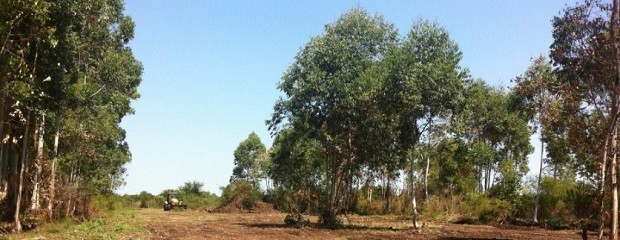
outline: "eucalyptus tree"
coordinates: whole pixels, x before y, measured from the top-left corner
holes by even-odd
[[[321,192],[322,202],[320,217],[322,223],[329,226],[337,224],[336,216],[342,208],[344,198],[354,175],[368,159],[358,158],[359,149],[354,143],[362,141],[358,124],[363,121],[358,110],[364,108],[363,103],[369,103],[378,81],[363,77],[373,66],[383,59],[387,49],[396,43],[397,33],[392,24],[388,24],[379,16],[372,16],[360,9],[353,9],[342,15],[336,22],[325,26],[324,33],[311,39],[297,55],[294,62],[286,72],[278,86],[287,96],[283,99],[279,100],[274,108],[275,112],[269,124],[271,129],[277,128],[283,122],[293,128],[295,132],[306,132],[309,138],[319,142],[323,148],[322,157],[324,161],[321,179],[322,188]]]
[[[309,206],[315,205],[320,200],[319,197],[323,175],[320,169],[324,169],[325,159],[324,153],[326,149],[315,139],[310,139],[302,132],[297,132],[292,128],[284,128],[275,137],[272,148],[270,149],[269,156],[271,162],[271,166],[267,171],[269,176],[274,182],[276,189],[283,192],[282,207],[293,212],[300,213],[309,210]]]
[[[461,110],[451,122],[450,130],[453,135],[464,148],[460,150],[468,161],[476,169],[478,178],[478,191],[483,192],[490,191],[491,194],[501,198],[508,199],[515,194],[520,182],[520,177],[527,173],[527,155],[533,150],[529,143],[530,132],[528,128],[526,119],[511,107],[509,94],[500,89],[491,87],[479,80],[467,85],[465,92],[465,101]]]
[[[118,125],[122,117],[132,112],[129,102],[139,96],[136,89],[141,80],[142,67],[134,58],[126,43],[133,37],[133,21],[123,14],[123,2],[119,0],[107,1],[5,1],[0,7],[0,37],[2,44],[0,52],[0,132],[3,140],[0,144],[0,177],[7,187],[3,189],[7,196],[1,200],[3,208],[7,206],[16,206],[13,210],[3,209],[3,219],[12,214],[19,232],[23,200],[30,199],[32,208],[37,209],[39,205],[41,189],[45,184],[42,176],[51,176],[48,182],[48,209],[51,213],[55,199],[56,165],[61,159],[65,167],[70,160],[75,164],[71,169],[61,168],[61,176],[66,179],[73,178],[75,186],[79,181],[85,196],[95,193],[108,192],[121,183],[124,170],[123,166],[131,157],[124,139],[124,131]],[[44,143],[53,141],[53,162],[44,163]],[[53,131],[47,131],[46,117],[54,118]],[[61,108],[68,112],[68,117],[61,121]],[[23,183],[25,178],[34,180],[33,185]],[[67,140],[58,151],[60,138]],[[61,202],[77,202],[77,199],[67,198]],[[29,153],[32,148],[37,149],[34,157]],[[59,151],[65,152],[63,158],[58,159]],[[44,135],[54,131],[52,139]],[[61,136],[60,129],[67,132]]]
[[[588,145],[582,140],[591,139],[594,144],[591,149],[596,152],[596,159],[586,157],[580,160],[594,160],[586,165],[595,165],[598,172],[596,180],[599,184],[599,218],[600,222],[599,238],[602,238],[605,214],[603,209],[611,209],[610,230],[610,239],[618,239],[617,151],[618,121],[620,117],[620,44],[618,36],[619,6],[618,0],[608,1],[588,0],[583,3],[566,8],[561,14],[553,19],[553,35],[554,41],[551,47],[551,56],[553,63],[556,67],[557,80],[550,90],[558,94],[561,101],[561,111],[565,117],[570,118],[573,123],[567,136],[569,140],[585,144],[572,144],[568,147]],[[610,192],[611,206],[605,207],[604,198],[607,173],[610,177]]]
[[[543,170],[545,143],[546,138],[543,137],[543,122],[548,122],[549,120],[547,112],[553,97],[547,87],[553,82],[554,76],[552,72],[552,67],[544,56],[540,56],[532,61],[531,65],[522,76],[518,76],[515,80],[516,85],[512,91],[514,100],[515,108],[519,111],[523,113],[525,118],[531,122],[534,132],[539,132],[541,147],[540,164],[536,192],[536,197],[534,211],[533,221],[538,223],[538,214],[541,191],[541,182]]]
[[[241,142],[234,152],[234,162],[235,166],[231,177],[231,181],[235,179],[243,179],[255,185],[253,186],[258,186],[258,178],[262,169],[259,168],[266,159],[266,148],[256,133],[253,132],[249,134],[247,139]]]
[[[26,180],[28,172],[31,145],[30,138],[34,131],[33,125],[36,121],[37,113],[42,110],[41,99],[44,95],[42,91],[42,84],[49,79],[39,73],[46,68],[43,60],[53,46],[52,33],[53,29],[48,26],[47,15],[49,8],[49,4],[42,4],[38,5],[28,1],[22,2],[4,2],[0,8],[0,40],[1,45],[0,54],[0,133],[2,141],[0,143],[0,177],[2,209],[2,220],[8,220],[11,216],[17,231],[21,230],[20,218],[27,198]]]
[[[391,117],[396,124],[395,138],[397,154],[400,160],[410,159],[411,188],[413,212],[413,224],[417,229],[417,214],[414,183],[414,165],[415,158],[412,154],[418,144],[421,137],[440,119],[447,119],[458,106],[464,81],[468,78],[467,71],[459,66],[462,55],[457,44],[450,39],[448,32],[435,22],[421,20],[414,23],[405,40],[389,53],[384,61],[387,71],[383,85],[385,93],[382,102],[386,109],[387,115]]]
[[[65,188],[80,190],[87,199],[91,193],[109,192],[121,184],[125,169],[123,165],[132,159],[125,139],[125,131],[118,126],[122,117],[133,112],[129,101],[138,97],[137,87],[141,80],[142,66],[134,57],[127,43],[133,36],[134,25],[130,17],[123,14],[123,0],[107,1],[94,1],[65,1],[53,5],[56,12],[60,13],[53,20],[58,25],[59,31],[57,36],[60,48],[57,56],[62,73],[57,74],[57,78],[53,78],[52,99],[58,101],[51,107],[56,118],[57,127],[55,135],[60,137],[58,141],[72,144],[62,144],[58,152],[63,154],[57,158],[62,181]],[[75,203],[74,198],[65,199],[66,210],[70,208],[71,203]],[[57,179],[50,179],[50,190],[55,183]],[[55,170],[53,161],[51,170]],[[57,175],[52,171],[51,176]]]

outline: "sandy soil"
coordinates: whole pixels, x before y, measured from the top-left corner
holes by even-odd
[[[138,217],[146,229],[142,232],[128,237],[132,239],[256,239],[260,240],[291,239],[428,239],[451,240],[529,239],[550,240],[581,239],[579,231],[575,230],[569,230],[553,231],[545,229],[504,225],[463,225],[440,223],[429,223],[420,231],[413,231],[407,219],[391,216],[349,216],[343,219],[347,227],[342,229],[334,230],[312,227],[295,228],[283,225],[284,213],[212,213],[205,211],[194,211],[186,210],[165,212],[159,209],[145,209],[138,211]],[[308,217],[312,223],[316,223],[316,217]],[[590,233],[589,238],[594,239],[594,234]]]

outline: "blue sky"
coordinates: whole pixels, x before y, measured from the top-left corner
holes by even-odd
[[[551,41],[551,19],[571,1],[550,0],[504,1],[460,0],[446,1],[239,1],[199,1],[127,0],[125,13],[131,16],[136,23],[135,38],[130,44],[135,56],[144,64],[143,81],[139,88],[142,97],[132,103],[136,113],[123,119],[122,126],[127,130],[127,137],[134,159],[127,167],[126,185],[116,192],[134,194],[144,190],[157,195],[165,189],[176,188],[188,181],[199,181],[205,184],[204,190],[220,194],[219,187],[227,185],[233,166],[233,150],[254,130],[269,148],[272,142],[264,122],[271,115],[273,105],[280,94],[275,86],[299,50],[313,37],[322,33],[324,25],[334,22],[340,15],[353,7],[360,7],[371,13],[382,14],[386,21],[396,25],[402,35],[406,34],[413,22],[418,19],[436,20],[448,31],[463,53],[462,67],[469,68],[472,77],[484,79],[494,86],[511,87],[510,80],[523,73],[530,63],[530,59],[541,54],[547,55]],[[529,169],[537,172],[539,163],[533,160]],[[537,159],[540,155],[539,148],[531,157]]]

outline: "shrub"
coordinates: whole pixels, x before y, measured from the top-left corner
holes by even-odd
[[[494,198],[490,198],[484,194],[470,194],[465,197],[464,206],[460,206],[470,212],[471,216],[477,219],[482,223],[497,222],[505,220],[512,212],[512,207],[508,201],[502,200]]]
[[[302,215],[298,212],[294,212],[294,213],[287,214],[284,220],[285,225],[289,226],[300,227],[308,226],[310,223],[311,222],[307,219],[304,219]]]
[[[102,214],[112,213],[118,210],[123,210],[132,208],[133,204],[131,199],[126,197],[122,197],[114,194],[108,195],[100,195],[93,197],[90,201],[90,217],[97,217]]]
[[[594,186],[581,182],[576,182],[571,179],[556,179],[548,177],[543,179],[541,186],[542,191],[540,200],[539,219],[549,222],[549,226],[552,227],[558,223],[565,223],[574,222],[582,218],[588,219],[593,217],[596,207],[591,200],[595,198],[596,195]]]
[[[534,214],[535,199],[536,197],[534,193],[530,192],[526,192],[521,194],[517,195],[513,201],[514,208],[513,217],[515,217],[525,219],[532,219]]]
[[[215,194],[208,192],[202,192],[198,195],[185,193],[184,192],[180,199],[183,201],[183,204],[186,204],[188,209],[211,209],[215,208],[218,204],[219,202],[219,198]]]
[[[248,182],[244,180],[235,180],[225,187],[222,188],[222,194],[219,203],[219,207],[223,207],[234,201],[242,200],[242,204],[249,212],[255,206],[257,201],[260,199],[262,194],[260,193],[259,189]]]

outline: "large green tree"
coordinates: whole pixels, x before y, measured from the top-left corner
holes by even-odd
[[[350,193],[355,179],[361,179],[364,172],[379,172],[392,178],[410,160],[420,138],[434,124],[442,119],[447,119],[458,106],[463,82],[468,75],[459,65],[461,54],[456,44],[449,39],[447,32],[436,23],[425,21],[416,21],[405,39],[399,42],[395,28],[377,16],[373,17],[360,9],[353,9],[340,17],[335,23],[326,26],[325,33],[312,39],[302,50],[279,84],[286,97],[276,102],[272,119],[267,123],[276,134],[282,126],[295,133],[304,133],[302,138],[285,138],[294,141],[300,140],[319,143],[320,148],[314,148],[315,156],[323,161],[322,172],[318,177],[318,185],[322,187],[320,193],[322,200],[321,221],[330,226],[336,223],[336,213],[340,211]],[[300,144],[286,143],[290,146],[305,146]],[[285,166],[275,161],[274,166]]]
[[[17,231],[21,230],[20,219],[29,199],[31,208],[35,211],[40,205],[42,188],[47,188],[48,211],[51,217],[55,202],[62,203],[71,215],[76,207],[83,212],[87,211],[87,206],[77,206],[78,202],[87,202],[89,196],[95,193],[109,192],[121,184],[124,171],[123,165],[130,160],[130,153],[124,139],[124,131],[118,126],[122,117],[132,112],[129,102],[139,96],[136,89],[141,80],[142,66],[133,56],[127,44],[133,36],[134,25],[130,17],[123,15],[123,0],[92,0],[88,1],[3,1],[0,7],[0,40],[2,44],[0,52],[0,132],[4,140],[0,144],[0,183],[6,183],[3,191],[6,195],[2,200],[2,218],[13,217]],[[56,182],[60,184],[66,194],[59,200],[56,196]],[[23,179],[32,179],[34,184],[25,184]],[[45,119],[52,119],[53,124],[47,124]],[[45,180],[42,176],[51,176]],[[53,133],[53,137],[45,134]]]
[[[288,210],[295,213],[299,213],[314,210],[308,208],[315,205],[320,199],[317,193],[320,192],[323,175],[322,171],[316,171],[325,168],[325,163],[323,154],[325,150],[318,140],[308,138],[303,132],[296,132],[294,128],[285,128],[276,135],[271,149],[269,154],[272,164],[268,170],[268,174],[273,181],[277,191],[281,192],[281,209]]]
[[[450,122],[448,128],[450,133],[447,138],[454,138],[447,143],[457,144],[453,148],[459,153],[454,156],[461,169],[475,170],[477,188],[478,192],[488,192],[493,196],[508,200],[513,199],[520,185],[520,179],[527,171],[527,156],[532,150],[529,140],[531,133],[527,125],[527,119],[516,111],[511,103],[512,99],[511,94],[502,89],[489,86],[481,80],[478,80],[466,85],[464,93],[464,99],[462,107]],[[461,179],[462,187],[470,186],[471,180]],[[469,173],[458,173],[462,176],[473,176]],[[457,164],[453,163],[447,166]]]
[[[270,125],[273,130],[283,123],[289,124],[297,132],[307,132],[309,138],[317,141],[324,147],[320,157],[325,161],[322,170],[322,202],[320,218],[325,225],[334,226],[337,222],[336,215],[343,207],[343,200],[350,188],[354,175],[364,162],[371,160],[360,157],[357,142],[363,141],[359,125],[363,120],[359,111],[365,108],[365,103],[371,102],[373,90],[377,85],[377,80],[364,77],[383,57],[389,48],[396,43],[397,32],[392,25],[387,23],[379,16],[372,16],[360,9],[351,9],[332,24],[326,25],[324,33],[311,39],[298,54],[294,62],[288,69],[278,87],[287,97],[278,101]]]
[[[434,22],[421,20],[414,23],[405,40],[390,52],[383,63],[387,72],[383,84],[383,92],[381,103],[385,108],[386,113],[396,124],[395,138],[397,157],[401,161],[410,160],[410,172],[413,213],[413,224],[417,228],[417,214],[414,184],[414,165],[415,158],[413,154],[422,136],[430,133],[430,129],[441,119],[448,119],[457,106],[461,95],[463,84],[467,76],[467,71],[463,70],[459,65],[462,55],[457,44],[450,39],[447,31]]]
[[[251,132],[246,140],[242,141],[234,152],[234,162],[235,166],[233,169],[233,173],[231,177],[231,182],[236,179],[242,179],[252,183],[257,187],[259,183],[259,179],[262,175],[263,169],[261,170],[262,162],[266,161],[266,148],[256,133]]]
[[[549,139],[542,136],[547,132],[542,128],[553,119],[549,119],[551,103],[555,98],[547,88],[554,80],[555,75],[552,72],[552,67],[547,58],[541,56],[531,61],[531,66],[527,69],[523,75],[519,76],[515,79],[515,85],[512,96],[515,109],[522,114],[525,119],[529,119],[534,131],[539,133],[541,145],[540,165],[539,170],[536,191],[536,197],[534,211],[533,221],[538,223],[538,214],[541,191],[541,183],[543,171],[545,143]],[[555,161],[553,165],[554,169],[564,169],[558,161]]]

